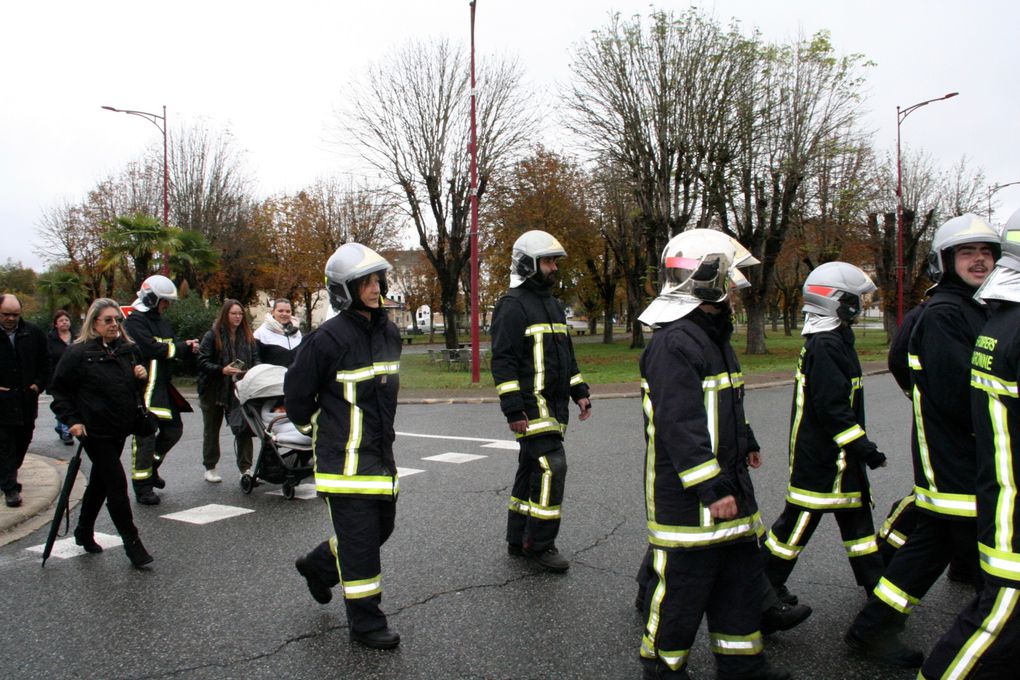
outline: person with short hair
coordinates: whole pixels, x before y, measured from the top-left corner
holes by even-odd
[[[294,355],[303,338],[299,325],[292,315],[292,305],[289,299],[283,298],[277,298],[272,301],[271,309],[267,314],[265,320],[254,333],[257,344],[260,362],[287,367],[293,362]]]
[[[38,410],[39,394],[47,386],[50,370],[50,365],[45,334],[41,330],[21,317],[22,307],[18,298],[10,293],[0,295],[0,328],[3,332],[0,342],[0,487],[8,507],[20,507],[22,486],[18,481],[18,473],[31,442]]]
[[[51,369],[55,368],[64,351],[71,345],[74,340],[70,315],[66,310],[61,309],[56,311],[53,316],[51,329],[47,334],[47,344]],[[73,438],[70,434],[66,425],[57,420],[54,428],[64,445],[73,445]]]
[[[137,347],[123,330],[124,318],[117,301],[102,297],[91,304],[78,339],[64,352],[54,372],[52,388],[53,398],[51,409],[62,422],[68,423],[70,433],[79,439],[92,464],[88,483],[83,496],[73,540],[88,553],[101,553],[104,548],[94,539],[95,522],[104,503],[122,540],[125,551],[133,566],[140,568],[154,561],[140,540],[138,529],[134,523],[127,487],[127,479],[120,459],[126,439],[136,418],[147,373]]]

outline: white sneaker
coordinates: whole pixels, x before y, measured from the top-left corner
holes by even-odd
[[[239,473],[242,478],[246,476],[251,476],[253,475],[251,467]]]
[[[204,479],[208,482],[213,483],[217,483],[222,482],[222,477],[218,475],[216,468],[207,469],[204,474]]]

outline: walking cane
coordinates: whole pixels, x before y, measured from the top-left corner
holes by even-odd
[[[56,538],[58,534],[62,515],[66,514],[65,536],[69,528],[70,513],[69,508],[69,497],[75,482],[78,471],[80,467],[83,444],[79,440],[79,445],[75,454],[69,461],[66,476],[56,503],[54,515],[42,555],[42,566],[44,567],[46,561],[50,555]]]

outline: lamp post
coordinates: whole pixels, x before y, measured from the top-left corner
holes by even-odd
[[[472,359],[471,363],[472,383],[477,384],[480,380],[479,287],[478,224],[478,189],[476,111],[475,46],[475,24],[476,2],[472,0],[470,4],[470,25],[471,29],[470,54],[470,198],[471,221],[470,242],[470,259],[471,263],[470,280],[471,295],[470,300],[471,352]]]
[[[902,123],[908,115],[917,109],[931,103],[948,99],[957,96],[959,92],[952,92],[937,98],[929,99],[904,108],[897,106],[897,237],[897,326],[901,325],[903,317],[903,286],[904,272],[903,239],[904,232],[903,211],[901,151],[901,133],[900,128]]]
[[[161,133],[163,137],[163,221],[164,227],[168,226],[168,143],[166,106],[163,105],[163,115],[134,110],[124,110],[109,106],[100,107],[105,110],[139,116],[153,123]],[[162,272],[165,276],[168,272],[167,254],[162,253]]]
[[[991,225],[992,217],[992,201],[991,203],[992,196],[1000,190],[1007,187],[1020,184],[1020,180],[1002,184],[989,185],[987,197],[988,205],[988,221]]]

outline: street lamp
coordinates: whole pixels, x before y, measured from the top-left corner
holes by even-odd
[[[124,110],[109,106],[100,107],[105,110],[139,116],[153,123],[161,133],[163,137],[163,225],[169,227],[168,216],[168,165],[167,142],[167,125],[166,106],[163,105],[163,115],[134,110]],[[168,274],[167,254],[163,252],[162,263],[162,274]]]
[[[991,203],[992,196],[1000,190],[1007,187],[1020,184],[1020,180],[1002,184],[988,185],[988,221],[991,225],[992,217],[992,201]]]
[[[904,275],[903,244],[904,225],[903,220],[902,174],[901,157],[901,137],[900,126],[907,116],[917,109],[931,103],[948,99],[957,96],[959,92],[952,92],[940,97],[923,101],[905,108],[897,107],[897,242],[897,326],[901,325],[903,317],[903,279]]]

